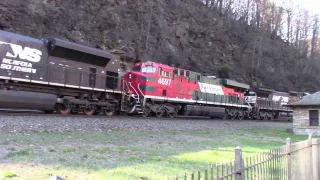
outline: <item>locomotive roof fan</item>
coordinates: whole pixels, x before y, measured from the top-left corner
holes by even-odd
[[[146,61],[145,64],[147,66],[152,66],[153,64],[154,63],[150,61]]]

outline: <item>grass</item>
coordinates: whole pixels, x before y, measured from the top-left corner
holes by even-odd
[[[234,156],[234,150],[236,146],[242,147],[244,156],[263,151],[280,146],[284,145],[287,137],[289,137],[295,142],[307,139],[307,136],[303,136],[286,133],[286,129],[292,125],[290,124],[277,123],[277,126],[267,127],[240,128],[232,129],[228,132],[222,130],[198,129],[186,131],[127,131],[119,130],[109,134],[97,133],[66,132],[62,133],[36,132],[27,134],[12,134],[0,133],[0,152],[7,152],[6,156],[0,159],[0,175],[9,172],[14,172],[15,177],[11,177],[11,179],[49,179],[51,176],[56,175],[70,179],[141,179],[163,179],[168,175],[172,177],[178,174],[182,175],[185,171],[190,172],[193,170],[202,169],[211,163],[227,162],[233,160]]]
[[[22,149],[24,150],[20,150],[16,152],[11,152],[6,156],[9,158],[16,157],[25,156],[29,155],[29,149]],[[12,148],[11,150],[13,150]]]
[[[10,178],[17,177],[17,175],[12,172],[4,172],[3,175],[4,178]]]

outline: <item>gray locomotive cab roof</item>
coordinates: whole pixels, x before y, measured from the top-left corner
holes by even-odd
[[[272,89],[264,88],[260,87],[258,90],[259,92],[266,93],[273,93],[276,91]]]
[[[94,48],[78,44],[64,40],[59,39],[55,38],[47,38],[49,47],[49,55],[76,61],[88,63],[93,64],[99,66],[106,66],[109,62],[109,61],[113,59],[114,55],[108,52]]]
[[[43,40],[39,39],[33,38],[26,36],[14,33],[6,31],[0,30],[0,38],[8,38],[12,40],[10,41],[17,41],[30,42],[34,43],[43,44]]]
[[[262,93],[267,93],[271,94],[271,93],[275,92],[275,90],[261,87],[252,85],[250,87],[251,92],[252,91]]]
[[[238,82],[237,81],[223,78],[220,79],[220,84],[229,86],[234,87],[245,89],[249,89],[251,87],[247,84]]]

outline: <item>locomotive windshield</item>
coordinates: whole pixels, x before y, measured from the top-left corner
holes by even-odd
[[[132,69],[132,71],[139,72],[141,71],[141,67],[139,66],[134,66]]]
[[[256,96],[256,93],[252,91],[247,91],[249,90],[245,91],[244,96]]]
[[[142,66],[141,72],[150,73],[155,73],[156,71],[156,67],[152,66],[144,66],[143,68]]]

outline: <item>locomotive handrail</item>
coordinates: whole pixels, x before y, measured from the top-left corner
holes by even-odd
[[[247,102],[249,110],[250,113],[252,109],[252,105],[251,107],[250,103]]]
[[[125,84],[127,89],[130,91],[130,89],[128,85],[127,81],[123,80],[123,81]]]
[[[140,98],[139,95],[134,87],[133,87],[131,82],[128,82],[130,86],[135,92],[138,97],[137,98],[138,102],[140,102]]]
[[[140,86],[140,82],[138,85],[138,89],[142,95],[143,96],[145,96],[143,92],[141,91]]]

